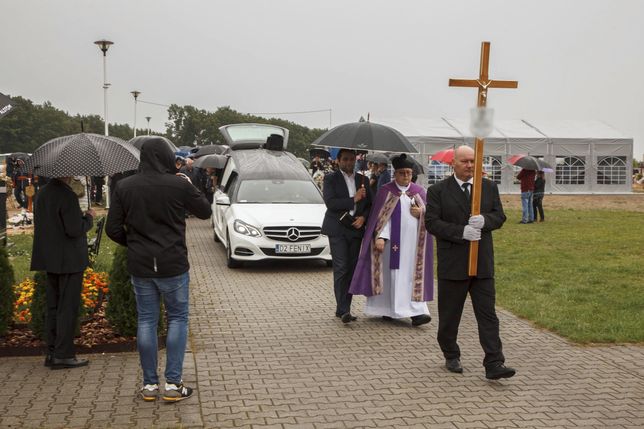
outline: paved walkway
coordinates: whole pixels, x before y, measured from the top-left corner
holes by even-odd
[[[481,364],[482,357],[471,308],[467,305],[460,336],[465,372],[461,375],[446,373],[435,338],[436,322],[415,329],[405,322],[386,322],[361,316],[357,322],[344,326],[333,315],[330,269],[315,263],[264,263],[237,270],[226,269],[222,245],[214,243],[208,221],[190,220],[189,237],[192,267],[191,350],[186,356],[184,381],[197,387],[198,396],[178,404],[145,403],[135,398],[140,378],[137,354],[92,355],[90,366],[82,369],[51,371],[42,366],[42,358],[0,358],[0,427],[219,427],[331,428],[362,427],[499,428],[554,428],[559,427],[644,428],[644,347],[630,346],[578,348],[503,311],[499,313],[508,364],[519,369],[515,378],[501,382],[487,382]],[[354,308],[359,317],[363,299],[357,299]]]

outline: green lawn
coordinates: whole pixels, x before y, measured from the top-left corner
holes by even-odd
[[[541,327],[546,328],[577,342],[644,342],[644,225],[644,213],[598,210],[548,210],[546,223],[519,225],[520,211],[508,210],[508,221],[495,235],[497,302],[501,306]]]

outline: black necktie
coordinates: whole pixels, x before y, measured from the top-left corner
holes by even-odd
[[[470,183],[465,182],[465,183],[462,184],[462,187],[464,191],[466,197],[469,202],[471,198],[471,195],[469,189]]]

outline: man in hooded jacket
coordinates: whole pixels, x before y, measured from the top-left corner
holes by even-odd
[[[192,389],[183,385],[182,376],[183,361],[187,342],[189,297],[188,293],[189,271],[185,233],[185,215],[186,211],[201,219],[207,219],[211,214],[211,207],[204,195],[183,175],[176,173],[174,154],[161,138],[150,137],[142,144],[139,172],[118,182],[113,197],[106,225],[106,233],[112,240],[127,247],[127,264],[136,297],[138,317],[137,342],[144,379],[141,395],[145,401],[156,401],[159,390],[159,380],[157,372],[157,330],[161,295],[168,315],[168,325],[166,345],[167,359],[165,373],[166,383],[163,400],[174,402],[191,397]]]

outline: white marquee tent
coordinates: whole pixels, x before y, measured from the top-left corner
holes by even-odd
[[[489,178],[497,182],[502,193],[519,193],[519,187],[514,178],[517,168],[507,164],[506,159],[515,154],[528,154],[542,159],[552,165],[555,171],[546,175],[546,193],[631,193],[631,170],[633,151],[633,139],[625,136],[613,128],[599,121],[575,121],[571,120],[549,121],[519,120],[495,120],[494,132],[486,139],[484,155],[485,170]],[[469,121],[456,119],[395,118],[373,121],[395,128],[408,138],[421,153],[415,157],[426,166],[430,156],[438,151],[464,144],[473,145],[474,139],[469,130]],[[430,177],[432,169],[437,167],[429,165]]]

